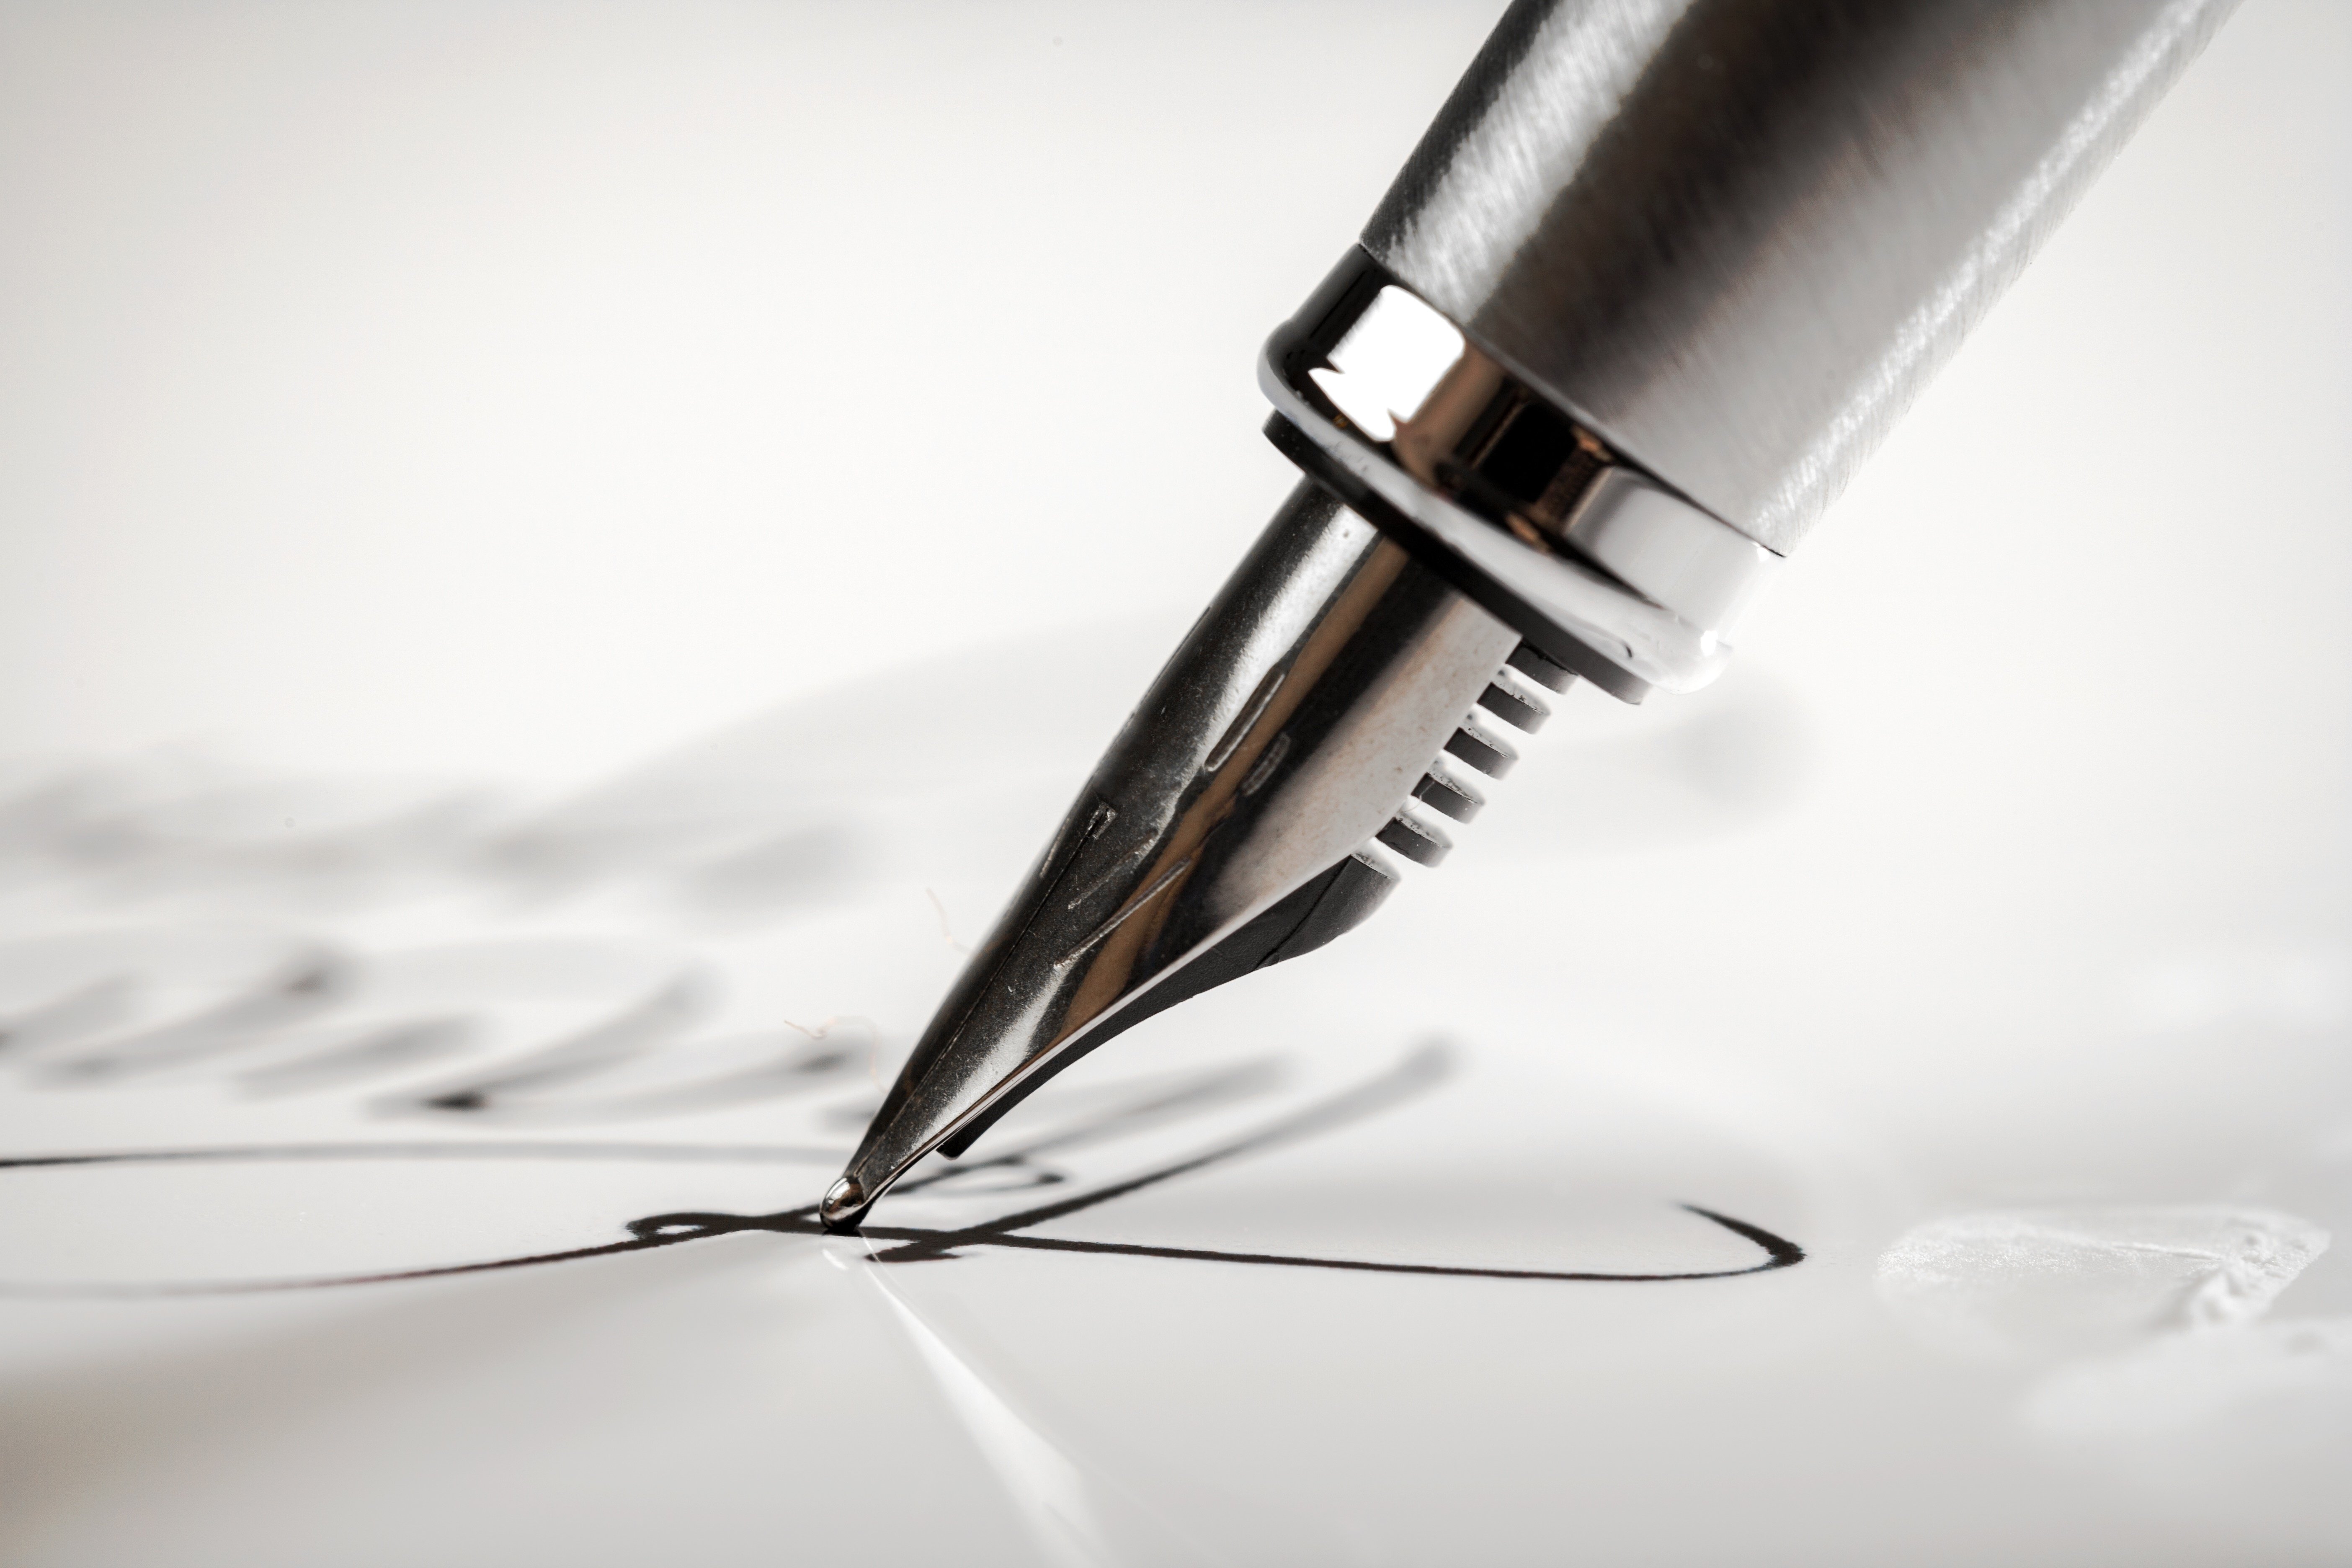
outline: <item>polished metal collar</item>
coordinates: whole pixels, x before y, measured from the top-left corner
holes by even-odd
[[[1707,684],[1728,661],[1731,635],[1782,559],[1645,474],[1464,336],[1460,329],[1357,248],[1265,346],[1260,380],[1278,416],[1269,433],[1290,457],[1552,657],[1623,699],[1638,701],[1652,688],[1680,693]]]

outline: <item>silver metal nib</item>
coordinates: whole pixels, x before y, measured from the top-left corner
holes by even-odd
[[[1478,705],[1527,730],[1542,719],[1542,701],[1505,662],[1559,689],[1570,677],[1519,644],[1517,633],[1419,564],[1404,550],[1307,481],[1296,489],[1132,714],[1029,877],[954,984],[820,1210],[827,1227],[848,1230],[911,1164],[936,1148],[954,1156],[1044,1079],[1134,1023],[1216,984],[1318,947],[1370,915],[1396,880],[1376,843],[1428,865],[1446,853],[1446,836],[1423,808],[1465,821],[1480,802],[1454,763],[1498,776],[1514,759],[1507,743],[1472,714]]]

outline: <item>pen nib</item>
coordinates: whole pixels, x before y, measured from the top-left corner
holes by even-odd
[[[845,1176],[836,1181],[826,1192],[819,1205],[819,1219],[826,1229],[837,1232],[854,1230],[870,1205],[864,1188],[854,1177]]]
[[[1428,865],[1445,853],[1446,837],[1423,805],[1463,821],[1479,804],[1459,764],[1498,775],[1512,759],[1508,745],[1471,715],[1478,705],[1528,729],[1543,705],[1504,667],[1507,659],[1559,689],[1567,675],[1518,647],[1517,636],[1312,484],[1301,484],[1179,649],[1108,752],[1048,847],[950,992],[819,1212],[827,1228],[848,1230],[911,1164],[936,1148],[952,1157],[1045,1079],[1129,1026],[1208,988],[1318,947],[1370,916],[1398,875],[1376,844]]]

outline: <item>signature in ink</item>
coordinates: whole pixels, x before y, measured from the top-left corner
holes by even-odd
[[[1802,1247],[1759,1226],[1693,1203],[1680,1208],[1756,1246],[1762,1257],[1746,1267],[1683,1272],[1635,1273],[1492,1268],[1158,1246],[1038,1235],[1036,1227],[1210,1169],[1323,1136],[1415,1100],[1436,1088],[1452,1070],[1445,1047],[1428,1044],[1370,1077],[1231,1137],[1129,1175],[977,1223],[949,1227],[866,1226],[866,1239],[891,1244],[873,1253],[874,1262],[891,1264],[946,1260],[984,1248],[1372,1273],[1559,1282],[1662,1283],[1744,1277],[1791,1267],[1806,1258]],[[1268,1063],[1206,1072],[1048,1131],[992,1156],[918,1173],[899,1186],[900,1193],[942,1190],[983,1197],[1041,1190],[1067,1183],[1050,1157],[1265,1091]],[[174,1284],[20,1289],[0,1285],[0,1294],[170,1296],[326,1288],[473,1274],[548,1265],[669,1247],[747,1232],[814,1237],[822,1233],[813,1204],[767,1214],[668,1212],[629,1222],[625,1239],[562,1250],[413,1269],[224,1284]],[[395,1157],[408,1158],[765,1159],[833,1168],[843,1152],[777,1146],[731,1150],[700,1145],[532,1144],[368,1144],[61,1155],[0,1161],[0,1169],[183,1161]]]

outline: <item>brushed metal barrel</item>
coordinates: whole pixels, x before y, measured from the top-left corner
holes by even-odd
[[[1791,548],[2223,17],[2234,0],[1517,0],[1476,58],[1364,231],[1365,250],[1504,366],[1549,395],[1618,452],[1774,552]]]

